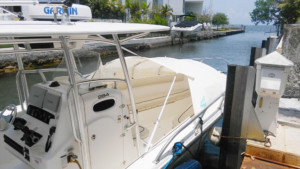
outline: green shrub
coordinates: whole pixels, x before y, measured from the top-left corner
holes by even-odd
[[[164,18],[159,15],[154,15],[153,21],[154,19],[155,24],[162,25],[163,25],[167,26],[168,24],[168,20]]]
[[[195,13],[194,15],[191,11],[188,15],[189,16],[187,16],[183,19],[186,21],[192,21],[197,20],[197,17],[195,15]]]

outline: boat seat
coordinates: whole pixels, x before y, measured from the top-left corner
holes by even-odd
[[[190,92],[188,82],[188,78],[184,75],[179,73],[177,74],[172,70],[147,58],[136,56],[131,57],[126,57],[126,62],[128,70],[128,74],[130,79],[130,83],[132,87],[133,95],[135,100],[136,106],[139,112],[150,109],[156,107],[162,106],[169,90],[171,86],[174,76],[176,76],[176,80],[167,103],[171,103],[176,101],[190,96]],[[124,79],[124,74],[119,60],[117,59],[106,64],[94,73],[88,77],[88,79],[107,78],[117,78]],[[115,88],[119,90],[124,94],[129,110],[131,110],[130,101],[127,89],[126,83],[121,81],[115,82],[102,82],[110,88]]]
[[[162,106],[170,88],[174,77],[174,75],[159,75],[157,76],[140,78],[138,79],[131,79],[130,84],[131,82],[134,99],[135,97],[136,108],[139,112],[153,108]],[[183,80],[186,78],[181,74],[177,74],[177,76],[175,83],[171,92],[168,100],[168,104],[176,101],[190,96],[190,92],[187,80]],[[131,106],[126,84],[122,82],[118,82],[116,88],[122,91],[126,99],[128,106],[129,110],[131,110]]]

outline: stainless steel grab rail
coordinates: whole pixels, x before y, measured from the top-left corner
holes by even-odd
[[[165,150],[177,135],[188,126],[195,120],[200,117],[201,117],[202,114],[203,116],[206,110],[223,96],[225,95],[225,92],[224,92],[213,101],[203,110],[199,113],[194,116],[190,119],[182,126],[179,127],[179,128],[174,135],[170,138],[169,139],[165,144],[156,157],[154,161],[157,164],[160,160],[161,156],[164,152]],[[218,111],[219,111],[219,109],[215,110]]]

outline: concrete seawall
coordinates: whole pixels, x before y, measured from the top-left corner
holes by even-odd
[[[284,56],[285,56],[292,61],[293,61],[294,65],[289,76],[288,81],[284,95],[284,97],[300,98],[300,24],[295,24],[291,25],[285,25],[284,30],[283,42],[282,51]]]
[[[133,51],[138,51],[146,49],[154,48],[173,45],[184,43],[188,43],[190,41],[209,39],[215,38],[223,36],[231,35],[244,32],[244,30],[230,30],[232,31],[212,32],[202,31],[192,38],[185,38],[181,39],[177,38],[173,38],[172,36],[165,36],[146,38],[134,39],[127,42],[123,44],[124,47],[129,49]],[[31,69],[36,67],[53,66],[59,64],[59,63],[63,57],[63,52],[59,52],[44,52],[27,54],[23,54],[23,60],[25,69]],[[85,57],[96,54],[94,52],[100,53],[102,58],[109,57],[117,54],[114,46],[101,43],[96,43],[85,43],[82,48],[82,49],[74,51],[74,56],[79,57]],[[1,55],[0,60],[0,73],[9,73],[18,71],[15,55],[10,54],[8,55]]]

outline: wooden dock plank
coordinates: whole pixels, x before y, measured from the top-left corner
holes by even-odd
[[[284,166],[272,163],[257,159],[253,159],[250,157],[244,157],[243,163],[242,164],[241,169],[295,169],[292,167]]]

